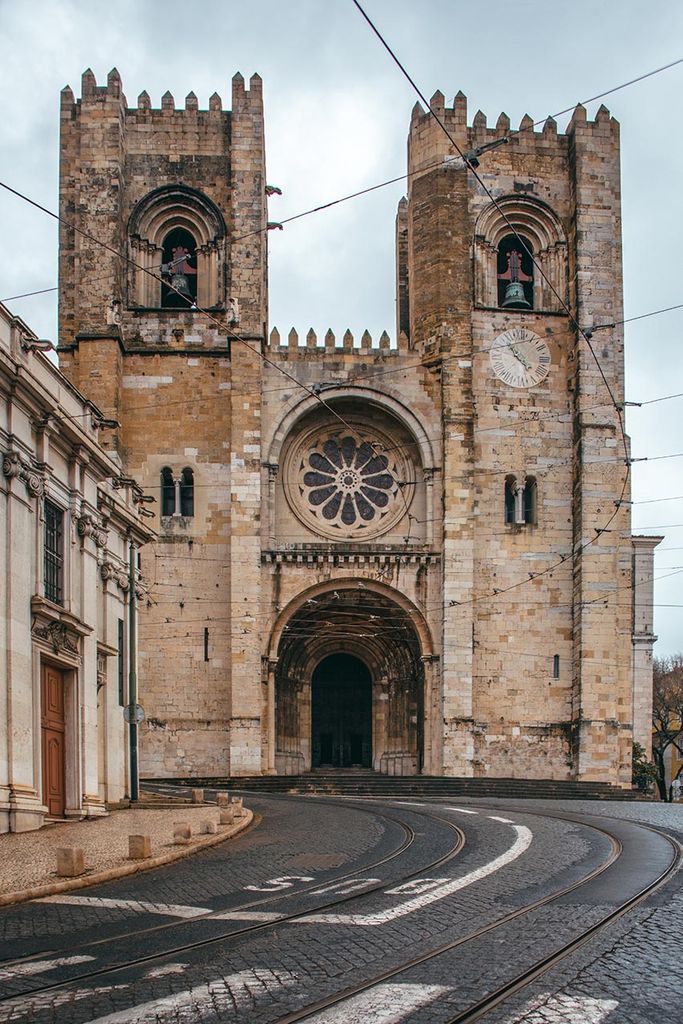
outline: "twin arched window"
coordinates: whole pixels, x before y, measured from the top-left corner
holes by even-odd
[[[504,506],[505,512],[505,523],[513,525],[537,525],[537,483],[535,477],[527,476],[519,482],[514,475],[508,475],[505,480]]]
[[[172,469],[168,467],[162,467],[160,475],[161,497],[161,516],[168,516],[192,517],[194,513],[194,477],[193,470],[187,467],[182,470],[179,476],[175,478]]]

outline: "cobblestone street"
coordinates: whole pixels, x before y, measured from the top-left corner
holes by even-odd
[[[640,827],[642,821],[671,836],[683,834],[683,811],[677,806],[586,802],[471,800],[408,803],[250,795],[247,802],[264,819],[257,828],[188,859],[153,871],[4,909],[0,914],[0,1021],[93,1022],[112,1024],[193,1021],[290,1021],[448,1024],[576,939],[669,868],[677,852],[660,832]],[[682,897],[677,873],[660,889],[498,1005],[482,1008],[492,1022],[656,1022],[683,993],[674,973],[660,970],[680,959]]]

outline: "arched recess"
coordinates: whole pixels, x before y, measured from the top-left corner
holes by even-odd
[[[561,221],[550,207],[534,197],[514,195],[503,197],[485,208],[477,219],[474,241],[474,272],[475,304],[494,308],[499,305],[498,262],[499,245],[516,232],[531,248],[535,266],[533,274],[533,311],[563,311],[562,302],[567,302],[567,253],[566,236]]]
[[[433,540],[435,452],[420,420],[398,400],[369,388],[342,387],[327,395],[325,408],[313,398],[293,401],[286,407],[270,443],[266,460],[269,473],[267,524],[272,543],[278,538],[304,542],[316,537],[355,543],[383,538],[429,545]],[[325,464],[329,446],[339,449]],[[338,496],[340,502],[335,515],[328,514]],[[349,519],[343,516],[347,505],[351,506]]]
[[[173,232],[184,233],[194,241],[195,251],[189,255],[196,260],[196,299],[201,308],[220,306],[225,302],[226,226],[221,213],[214,203],[199,191],[180,185],[169,185],[152,191],[136,205],[129,220],[128,237],[131,259],[138,267],[132,266],[129,287],[129,304],[154,308],[160,307],[162,302],[162,286],[160,281],[144,270],[152,271],[158,278],[164,258],[164,243]]]
[[[324,765],[340,768],[363,765],[388,774],[417,774],[430,764],[433,722],[430,716],[435,685],[430,633],[422,615],[402,594],[374,581],[347,579],[317,585],[293,600],[279,616],[270,638],[269,651],[273,768],[280,774],[296,774]],[[350,675],[346,683],[339,662],[360,662],[370,679],[368,735],[352,702],[363,699],[358,670]],[[317,686],[328,685],[339,718],[335,723],[328,714],[324,728],[314,721],[312,702],[314,679]],[[324,751],[324,732],[331,736],[332,757]],[[336,678],[325,679],[324,672],[336,674]],[[354,754],[354,744],[363,754]],[[357,747],[362,734],[362,748]]]

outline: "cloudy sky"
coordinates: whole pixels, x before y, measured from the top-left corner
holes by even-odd
[[[155,107],[168,88],[179,106],[192,89],[204,108],[215,90],[229,108],[231,75],[259,73],[264,79],[269,180],[283,189],[283,197],[271,201],[271,217],[278,220],[404,173],[407,129],[415,95],[349,0],[108,0],[0,0],[0,83],[4,97],[0,136],[0,179],[53,210],[57,209],[58,91],[68,82],[79,96],[81,72],[90,65],[101,84],[112,66],[119,68],[129,104],[146,88]],[[449,103],[460,88],[469,96],[470,119],[479,107],[493,124],[503,109],[516,127],[526,112],[535,121],[683,57],[683,4],[678,0],[511,0],[365,0],[365,7],[427,97],[440,88]],[[270,235],[271,326],[317,331],[395,333],[393,228],[396,204],[404,190],[400,183],[298,221]],[[683,73],[682,64],[609,95],[604,101],[621,123],[626,317],[633,317],[683,302],[683,254],[680,247],[683,144],[679,113]],[[651,405],[629,408],[628,423],[636,459],[683,453],[683,398],[653,401],[683,391],[682,309],[631,323],[627,328],[627,398]],[[656,563],[657,580],[655,625],[660,656],[683,649],[683,458],[636,462],[633,470],[634,532],[665,534]],[[0,217],[4,246],[0,299],[57,284],[57,236],[55,222],[0,190]],[[8,303],[42,336],[56,337],[56,298],[52,294]],[[600,101],[587,104],[592,116]],[[569,118],[558,117],[561,131]]]

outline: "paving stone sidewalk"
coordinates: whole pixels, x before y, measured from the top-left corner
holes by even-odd
[[[219,822],[219,809],[215,804],[173,805],[167,807],[114,809],[105,817],[79,821],[51,823],[36,831],[0,834],[0,906],[47,894],[46,890],[58,892],[117,877],[182,858],[241,832],[254,819],[251,813],[229,826],[218,825],[218,834],[200,834],[205,821]],[[60,847],[81,847],[84,851],[86,873],[77,879],[65,880],[56,875],[56,850]],[[128,860],[128,837],[132,834],[151,836],[152,858],[141,861]],[[181,822],[190,823],[193,838],[181,845],[174,844],[174,825]]]

